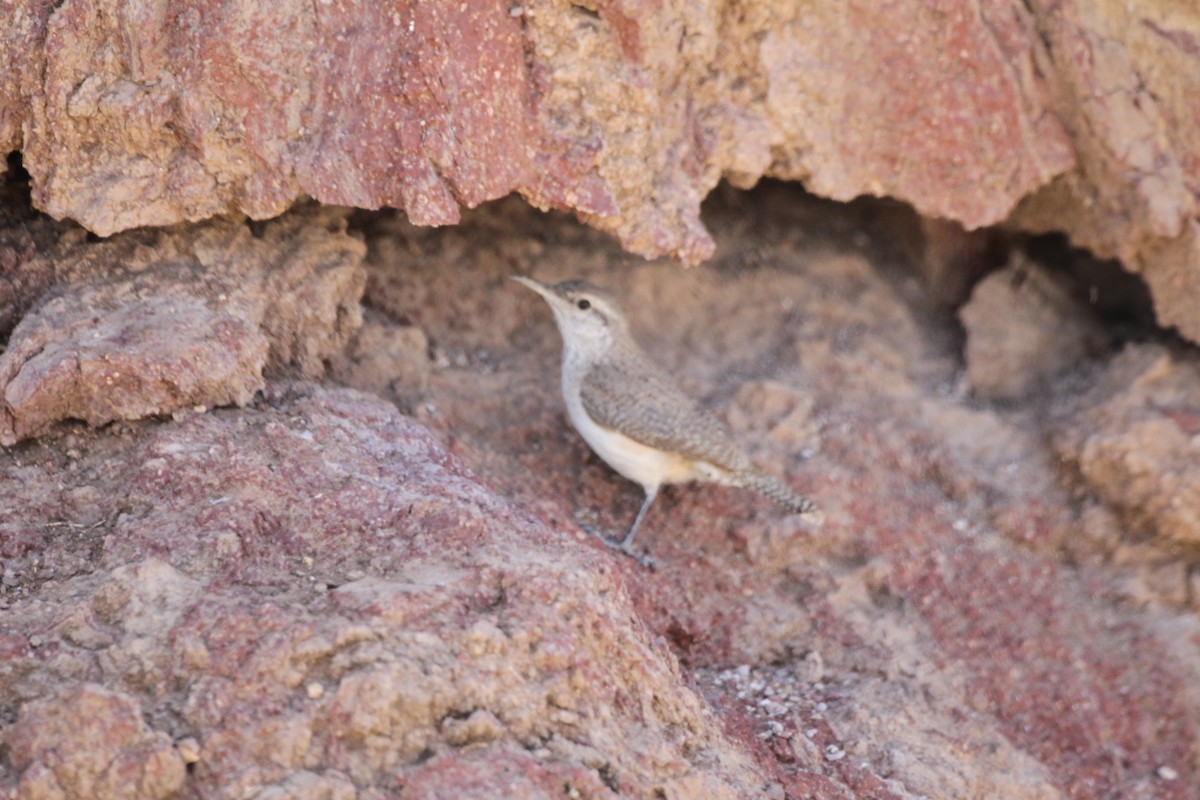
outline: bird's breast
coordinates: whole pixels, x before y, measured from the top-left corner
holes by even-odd
[[[593,451],[612,468],[624,477],[641,485],[648,490],[666,483],[678,483],[706,477],[700,464],[685,456],[656,449],[641,443],[617,431],[598,424],[586,413],[579,393],[575,391],[574,396],[568,395],[566,399],[569,416],[574,426]]]

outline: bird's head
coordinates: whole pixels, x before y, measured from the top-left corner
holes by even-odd
[[[576,279],[564,281],[551,286],[523,276],[512,276],[515,280],[541,295],[550,306],[563,339],[566,349],[586,358],[598,356],[607,351],[618,338],[628,335],[628,323],[610,293],[585,281]]]

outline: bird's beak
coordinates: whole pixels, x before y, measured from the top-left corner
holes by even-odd
[[[553,303],[555,296],[548,286],[534,279],[514,274],[511,278],[537,293],[549,302]]]

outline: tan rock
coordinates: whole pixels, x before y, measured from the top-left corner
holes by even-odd
[[[1079,403],[1071,420],[1061,428],[1056,443],[1062,455],[1077,465],[1085,482],[1137,529],[1150,532],[1163,543],[1200,553],[1200,466],[1195,455],[1200,438],[1200,412],[1195,401],[1200,395],[1200,366],[1193,357],[1155,345],[1130,345],[1113,361],[1094,389]],[[1187,580],[1181,577],[1175,590],[1182,591]]]
[[[851,6],[837,0],[733,6],[716,2],[572,5],[535,2],[404,6],[225,3],[213,14],[122,2],[18,0],[0,42],[0,150],[21,149],[38,207],[105,235],[128,228],[203,219],[235,209],[259,219],[278,215],[299,197],[366,208],[399,207],[418,224],[454,224],[465,207],[517,191],[540,208],[569,208],[638,254],[695,262],[711,255],[714,243],[700,220],[700,202],[723,176],[746,188],[765,175],[799,181],[827,197],[890,196],[911,203],[919,212],[973,229],[1009,219],[1017,228],[1066,232],[1074,241],[1146,274],[1163,320],[1199,341],[1200,241],[1195,233],[1200,172],[1194,110],[1200,91],[1200,17],[1194,6],[1165,0],[1132,5],[1114,0],[930,5],[919,0]]]
[[[142,707],[135,698],[86,682],[65,689],[58,695],[27,703],[8,737],[13,765],[21,772],[15,796],[20,800],[35,800],[39,798],[102,798],[116,800],[162,800],[176,795],[185,782],[184,760],[172,746],[168,736],[145,726]]]
[[[1084,303],[1073,295],[1069,278],[1051,273],[1045,268],[1018,255],[1008,267],[990,274],[976,285],[969,302],[958,312],[968,335],[965,350],[967,383],[972,391],[986,398],[1012,400],[1029,396],[1062,371],[1102,352],[1110,343],[1110,335]]]
[[[948,791],[973,797],[1149,797],[1188,800],[1200,777],[1200,625],[1187,600],[1195,584],[1188,547],[1175,546],[1173,567],[1151,535],[1132,536],[1049,436],[1070,425],[1094,436],[1087,414],[1121,392],[1104,382],[1075,409],[1102,363],[1046,385],[1044,403],[981,404],[957,391],[962,364],[957,330],[895,263],[868,205],[844,209],[776,183],[748,195],[724,194],[706,210],[721,239],[717,265],[687,272],[633,261],[603,235],[515,200],[487,207],[446,232],[417,228],[393,216],[367,221],[371,320],[382,344],[416,326],[429,343],[421,400],[408,415],[397,410],[407,388],[393,380],[382,399],[348,389],[269,380],[258,404],[92,428],[61,425],[0,455],[0,719],[17,721],[81,683],[127,698],[114,715],[168,735],[187,770],[179,795],[257,797],[581,797],[914,798]],[[506,278],[516,267],[547,279],[579,274],[621,292],[647,349],[786,478],[825,506],[826,526],[814,531],[753,496],[724,486],[665,491],[641,532],[661,568],[652,573],[591,539],[577,522],[622,526],[641,496],[589,453],[564,416],[557,372],[560,345],[547,311]],[[12,726],[0,727],[0,797],[45,772],[28,760],[14,761]],[[1168,387],[1140,406],[1189,397],[1190,382],[1140,364],[1111,383]],[[94,741],[76,755],[90,773],[113,751]],[[1178,402],[1166,416],[1188,425]]]
[[[220,221],[163,232],[128,233],[96,246],[66,235],[53,255],[61,288],[38,303],[12,332],[7,350],[0,357],[0,443],[7,444],[41,433],[57,421],[79,418],[94,426],[199,406],[245,405],[263,385],[264,370],[278,374],[287,369],[309,376],[323,373],[324,360],[340,348],[362,319],[357,303],[366,279],[360,267],[364,247],[346,234],[336,211],[294,215],[266,226],[259,238],[242,222]]]

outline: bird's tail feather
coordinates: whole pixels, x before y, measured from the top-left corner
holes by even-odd
[[[748,472],[737,475],[737,484],[752,490],[774,501],[796,513],[815,517],[819,517],[820,513],[815,503],[808,498],[798,495],[783,483],[770,476],[755,472]]]

